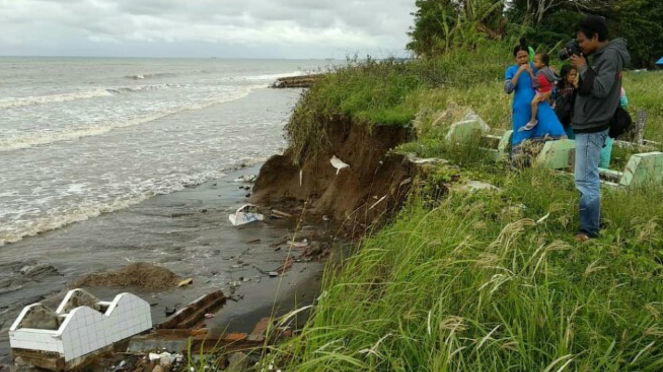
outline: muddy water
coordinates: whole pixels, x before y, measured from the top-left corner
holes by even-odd
[[[109,299],[119,292],[132,291],[152,304],[153,321],[157,323],[165,319],[165,308],[180,307],[201,296],[220,289],[227,293],[231,291],[229,283],[240,282],[234,293],[237,301],[230,301],[209,324],[214,330],[250,331],[257,320],[274,312],[282,313],[296,306],[306,305],[314,298],[323,266],[316,262],[298,262],[282,277],[271,278],[261,273],[282,266],[289,252],[296,257],[302,252],[290,252],[286,241],[293,236],[294,228],[286,223],[273,221],[234,227],[228,222],[228,215],[245,202],[246,194],[234,180],[241,175],[257,174],[259,167],[255,166],[228,173],[226,177],[170,194],[155,197],[123,210],[106,214],[0,248],[0,362],[5,363],[9,360],[8,328],[22,307],[38,300],[54,306],[63,295],[66,283],[86,273],[116,270],[134,262],[150,262],[167,268],[183,278],[193,277],[193,286],[156,293],[134,288],[91,288],[91,292],[103,299]],[[304,226],[299,233],[302,238],[322,228]],[[41,265],[49,269],[36,274],[29,273],[29,268]]]

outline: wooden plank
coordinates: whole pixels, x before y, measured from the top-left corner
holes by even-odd
[[[206,313],[213,312],[225,304],[227,299],[221,291],[217,291],[204,296],[194,301],[186,307],[182,309],[162,323],[156,326],[157,329],[183,329],[190,328],[198,322],[203,320]]]

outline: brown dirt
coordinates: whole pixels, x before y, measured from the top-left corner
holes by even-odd
[[[303,172],[302,183],[300,187],[300,167],[293,165],[292,153],[289,149],[282,155],[273,156],[263,166],[257,179],[252,200],[255,204],[270,205],[284,205],[284,202],[298,202],[309,201],[310,213],[329,216],[341,221],[350,222],[353,228],[359,227],[356,232],[360,234],[379,221],[383,221],[390,213],[398,208],[409,190],[410,184],[404,181],[414,176],[415,167],[402,156],[395,155],[387,156],[388,151],[398,145],[407,141],[412,134],[408,129],[394,126],[375,126],[370,133],[364,127],[355,124],[349,118],[337,118],[322,126],[329,139],[328,145],[320,151],[316,159],[304,161],[301,168]],[[329,160],[334,156],[349,164],[349,168],[342,169],[338,175]]]
[[[85,275],[75,280],[69,284],[69,288],[92,287],[130,287],[156,291],[163,290],[176,286],[181,279],[168,269],[147,263],[135,263],[115,272],[99,273],[93,273]]]

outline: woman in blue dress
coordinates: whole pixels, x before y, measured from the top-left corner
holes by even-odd
[[[537,115],[538,124],[532,130],[526,131],[519,131],[519,129],[527,124],[531,118],[531,102],[536,92],[532,84],[537,72],[530,60],[529,48],[522,39],[520,45],[516,46],[514,50],[514,56],[517,64],[510,67],[506,70],[504,89],[507,94],[515,93],[512,107],[513,127],[512,152],[516,153],[523,142],[527,140],[538,140],[557,139],[564,138],[566,134],[563,127],[549,103],[545,102],[540,103]]]

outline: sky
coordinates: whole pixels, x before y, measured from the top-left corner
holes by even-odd
[[[413,22],[414,0],[0,0],[0,56],[75,56],[237,58],[291,58],[295,59],[326,58],[342,59],[356,54],[361,57],[368,55],[377,58],[409,56],[404,47],[408,41],[407,31]]]

